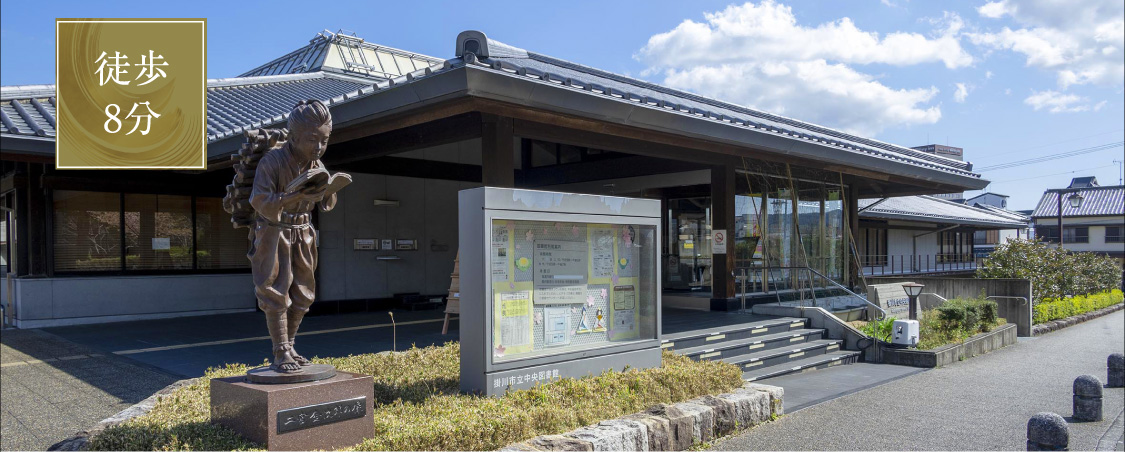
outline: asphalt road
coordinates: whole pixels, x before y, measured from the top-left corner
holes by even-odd
[[[1106,382],[1106,358],[1112,353],[1125,351],[1125,310],[1039,337],[1021,340],[1017,344],[949,366],[917,374],[807,408],[718,443],[715,450],[1026,450],[1026,421],[1037,412],[1052,411],[1070,421],[1070,450],[1093,450],[1104,436],[1112,444],[1123,436],[1121,423],[1111,426],[1125,406],[1125,393],[1122,388],[1105,388],[1103,403],[1104,421],[1097,423],[1072,422],[1072,382],[1078,375],[1091,374]]]

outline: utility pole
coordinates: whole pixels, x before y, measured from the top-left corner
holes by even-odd
[[[1119,166],[1119,185],[1125,185],[1125,165],[1125,161],[1121,160],[1115,159],[1112,161]]]

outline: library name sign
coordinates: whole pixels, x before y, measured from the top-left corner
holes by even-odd
[[[57,107],[56,167],[60,169],[206,169],[206,19],[56,19],[56,91]]]
[[[523,389],[562,378],[580,377],[612,369],[659,367],[660,363],[660,328],[659,201],[654,200],[485,187],[461,191],[459,196],[461,355],[461,390],[488,395],[501,395],[510,389]]]

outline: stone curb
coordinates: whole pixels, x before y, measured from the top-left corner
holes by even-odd
[[[1032,336],[1037,336],[1071,326],[1121,310],[1125,307],[1125,303],[1119,303],[1108,307],[1074,316],[1038,324],[1032,327]]]
[[[500,451],[679,451],[688,449],[693,445],[735,433],[768,421],[783,414],[783,387],[748,383],[731,393],[704,396],[681,403],[657,405],[644,412],[605,421],[560,435],[544,435],[507,446]]]
[[[86,450],[89,440],[106,429],[123,423],[131,419],[145,414],[152,410],[159,398],[165,396],[182,387],[196,383],[199,378],[192,378],[177,381],[160,390],[147,398],[116,414],[103,420],[88,430],[79,432],[72,436],[49,447],[48,451],[71,451]]]

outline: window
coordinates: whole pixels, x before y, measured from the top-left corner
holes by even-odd
[[[944,231],[939,234],[939,243],[940,249],[937,258],[937,262],[971,262],[973,258],[973,245],[972,236],[973,232],[969,231]]]
[[[1105,243],[1121,243],[1125,240],[1123,240],[1123,232],[1124,228],[1120,226],[1107,226],[1105,229]]]
[[[1039,240],[1050,243],[1058,243],[1058,230],[1057,226],[1038,226],[1036,229],[1036,236]]]
[[[1064,243],[1088,243],[1089,241],[1088,227],[1065,227],[1063,235]]]
[[[125,194],[125,217],[126,270],[192,270],[192,237],[191,196],[136,194]]]
[[[245,256],[248,246],[246,231],[231,227],[228,214],[223,211],[220,198],[179,195],[87,192],[58,190],[53,193],[54,209],[54,271],[59,272],[94,272],[99,271],[134,272],[248,269],[249,263]]]
[[[65,191],[55,191],[53,195],[54,201],[54,271],[96,271],[121,270],[122,255],[121,240],[121,195],[117,193],[108,193]]]
[[[196,252],[198,269],[232,269],[247,268],[248,264],[247,254],[248,235],[246,229],[235,229],[230,222],[230,215],[223,210],[222,199],[200,197],[196,199]]]
[[[866,266],[887,266],[887,229],[865,228],[861,228],[861,233],[859,242],[863,265]]]

